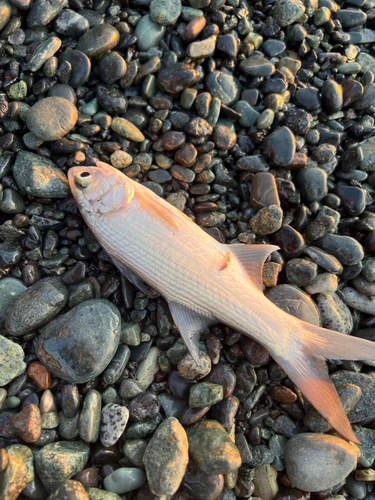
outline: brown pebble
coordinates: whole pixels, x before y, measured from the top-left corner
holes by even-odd
[[[97,488],[98,486],[98,471],[95,467],[91,467],[78,472],[73,478],[73,479],[81,483],[85,488],[87,490],[90,488]]]
[[[25,215],[21,214],[16,214],[13,219],[13,224],[18,228],[28,228],[29,224],[29,217]]]
[[[176,153],[174,159],[180,164],[185,167],[191,167],[195,164],[197,156],[197,151],[193,144],[189,143],[186,143],[182,145],[182,146]]]
[[[182,415],[181,414],[180,423],[183,425],[190,425],[197,422],[198,421],[209,411],[210,407],[206,407],[202,408],[188,408],[184,411]]]
[[[213,334],[209,334],[206,338],[206,342],[207,352],[210,357],[212,364],[216,365],[217,364],[219,363],[221,350],[222,346],[220,341],[217,336]]]
[[[296,170],[301,169],[306,167],[307,163],[307,159],[308,159],[306,155],[302,153],[295,153],[294,157],[293,158],[292,163],[285,167],[289,170]]]
[[[3,449],[0,449],[0,472],[4,471],[6,468],[8,464],[9,458],[7,451],[5,448],[1,448]]]
[[[37,385],[42,389],[46,390],[50,388],[51,382],[51,373],[40,361],[35,361],[29,365],[28,372],[29,377],[34,380]]]
[[[165,149],[169,151],[171,151],[175,150],[179,148],[184,144],[186,140],[186,136],[185,133],[176,131],[170,131],[172,132],[168,132],[163,136],[162,140],[162,144]]]
[[[275,386],[270,389],[269,394],[272,399],[281,403],[285,403],[287,404],[294,403],[297,399],[297,395],[291,390],[285,386],[284,386],[278,385],[280,386]]]
[[[246,336],[242,336],[240,344],[243,353],[250,363],[255,367],[261,366],[266,364],[270,361],[270,356],[267,350],[262,346]]]
[[[33,404],[29,404],[18,413],[13,419],[13,426],[18,434],[24,441],[28,443],[32,443],[36,441],[40,438],[42,431],[41,413],[39,408]]]
[[[280,264],[272,262],[269,262],[264,264],[262,272],[262,280],[266,287],[275,287],[277,284],[278,276],[282,268]]]
[[[206,18],[202,16],[197,16],[199,17],[196,17],[191,21],[189,23],[186,27],[184,34],[184,38],[186,43],[190,43],[196,39],[199,35],[206,25]]]
[[[205,352],[199,351],[199,357],[200,365],[197,364],[192,357],[191,354],[186,354],[179,362],[177,366],[178,372],[182,378],[189,380],[199,380],[206,376],[211,370],[211,361],[209,357]]]
[[[223,125],[219,125],[214,128],[213,135],[213,140],[218,148],[223,150],[227,150],[233,148],[236,143],[237,137],[236,133],[230,128]]]

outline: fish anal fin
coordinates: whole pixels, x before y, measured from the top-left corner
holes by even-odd
[[[308,400],[319,412],[337,432],[347,439],[357,444],[361,444],[351,427],[350,423],[344,409],[341,401],[333,383],[327,373],[324,359],[310,354],[307,346],[307,350],[298,352],[293,357],[286,360],[275,355],[275,359]]]
[[[259,290],[262,290],[262,271],[264,262],[269,255],[274,251],[278,250],[279,246],[269,245],[255,245],[250,244],[246,245],[242,244],[231,244],[225,246],[235,257],[246,273],[249,279],[256,285]]]
[[[173,301],[168,301],[169,308],[174,321],[179,330],[187,348],[192,357],[197,364],[200,365],[199,352],[199,338],[202,331],[216,321],[213,318],[202,315],[188,308],[183,305]]]

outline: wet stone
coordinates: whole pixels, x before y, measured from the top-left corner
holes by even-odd
[[[221,385],[223,388],[223,398],[227,398],[231,396],[233,392],[236,385],[236,376],[233,370],[229,365],[219,361],[216,365],[213,366],[210,372],[204,379],[205,382],[208,382]],[[185,398],[188,394],[188,385],[186,384],[186,380],[181,378],[180,383],[185,381],[184,387],[186,387],[184,394]],[[171,388],[171,381],[177,377],[172,378],[170,375],[169,381],[169,385]]]
[[[87,31],[89,30],[89,23],[87,19],[78,13],[73,10],[69,9],[64,9],[59,16],[55,19],[54,24],[55,31],[61,35],[77,37],[77,38],[83,35]]]
[[[364,255],[363,248],[355,239],[347,236],[335,235],[328,235],[317,241],[318,245],[325,251],[337,258],[341,264],[349,266],[359,263],[363,259]]]
[[[116,52],[110,52],[105,54],[100,60],[99,66],[101,73],[101,78],[103,82],[109,85],[113,83],[121,78],[125,75],[127,68],[126,62],[121,55]]]
[[[250,198],[252,206],[259,210],[267,206],[274,205],[280,205],[280,200],[278,194],[275,178],[272,174],[265,172],[259,172],[254,175],[252,182],[252,185],[250,194]]]
[[[338,113],[336,112],[340,111],[343,105],[343,91],[341,87],[338,83],[333,80],[326,80],[321,90],[322,94],[322,105],[324,110],[329,114]]]
[[[109,301],[102,299],[95,299],[84,302],[56,320],[53,324],[46,327],[37,340],[36,351],[41,361],[56,375],[72,383],[84,383],[102,372],[113,358],[118,345],[120,334],[120,317],[117,309]],[[59,335],[63,329],[65,333],[63,338]]]
[[[134,34],[137,38],[137,45],[139,50],[143,51],[147,51],[152,48],[158,46],[159,42],[163,39],[165,31],[165,26],[155,22],[151,19],[150,15],[145,15],[147,16],[143,16],[137,24]]]
[[[306,286],[311,284],[315,282],[317,276],[318,266],[314,263],[306,259],[292,259],[287,262],[286,269],[286,276],[289,283],[301,286]]]
[[[223,387],[220,385],[207,382],[199,382],[191,387],[189,397],[189,406],[192,408],[201,408],[214,405],[223,399]]]
[[[99,437],[100,422],[101,416],[101,394],[95,390],[90,390],[85,397],[81,413],[78,422],[78,428],[81,439],[88,443],[93,443],[97,441]]]
[[[354,101],[352,105],[353,109],[358,110],[364,110],[373,105],[375,101],[375,84],[371,83],[369,84],[364,86],[363,92],[358,99]],[[365,64],[364,67],[366,67]]]
[[[314,88],[304,88],[297,91],[295,97],[297,104],[303,108],[309,111],[317,109],[320,107],[321,103],[318,90]]]
[[[161,424],[149,443],[147,447],[143,458],[150,489],[156,495],[173,495],[179,487],[186,470],[189,458],[188,455],[188,440],[184,429],[175,417],[170,417]]]
[[[71,478],[85,467],[89,457],[89,450],[88,446],[81,442],[74,442],[64,441],[48,444],[39,450],[35,457],[35,464],[36,470],[42,482],[44,487],[48,492],[52,492],[61,482]]]
[[[269,290],[266,295],[268,299],[285,312],[301,320],[320,327],[320,316],[319,311],[313,300],[304,292],[295,286],[283,284],[284,285],[278,285],[272,289]]]
[[[211,73],[209,73],[205,80],[205,83],[209,92],[210,92],[212,96],[220,99],[222,103],[228,106],[232,105],[239,99],[242,88],[239,80],[235,77],[226,73],[218,71],[214,71]]]
[[[170,95],[175,96],[187,88],[195,84],[198,78],[198,74],[194,68],[190,65],[181,63],[177,63],[160,71],[157,78],[157,84],[160,90]]]
[[[219,423],[212,421],[202,421],[188,428],[187,433],[189,445],[189,454],[199,468],[208,475],[227,474],[238,469],[241,464],[241,458],[238,450],[224,429]]]
[[[116,28],[109,24],[102,24],[92,28],[83,35],[82,35],[77,44],[76,49],[84,53],[90,58],[97,57],[114,48],[119,43],[119,33]]]
[[[341,204],[348,214],[352,216],[356,216],[360,214],[365,210],[366,206],[366,195],[364,190],[360,188],[351,186],[339,186],[336,191],[341,200]]]
[[[90,60],[85,53],[79,50],[75,50],[64,51],[59,57],[59,63],[60,67],[65,62],[70,64],[72,69],[67,82],[71,87],[75,89],[80,86],[84,84],[88,79],[91,72],[91,64]]]
[[[326,196],[328,191],[327,184],[327,175],[321,168],[312,167],[301,170],[296,177],[296,185],[299,189],[302,195],[307,201],[311,202],[315,201],[319,201]]]
[[[275,205],[271,205],[261,209],[250,221],[250,226],[256,235],[261,236],[274,233],[279,230],[282,224],[283,211],[279,206]]]
[[[141,470],[136,468],[121,467],[110,474],[104,478],[104,488],[108,491],[119,494],[127,493],[131,491],[135,490],[139,488],[145,483],[146,479],[145,473]]]
[[[293,160],[296,149],[296,146],[294,134],[286,127],[281,127],[266,137],[263,148],[263,154],[268,158],[276,165],[285,167],[291,164]]]
[[[14,500],[19,497],[20,494],[26,486],[29,483],[34,480],[33,455],[30,449],[26,446],[18,444],[14,444],[2,449],[7,455],[7,467],[3,473],[2,471],[2,479],[0,487],[0,495],[3,500]]]
[[[274,9],[274,15],[276,23],[281,27],[289,26],[295,22],[305,11],[305,7],[301,0],[277,0]]]
[[[96,89],[96,95],[98,102],[104,109],[107,113],[114,114],[120,114],[125,112],[127,108],[127,100],[124,95],[120,90],[113,86],[98,85]],[[116,117],[117,122],[118,126],[123,118]],[[120,128],[120,132],[116,130],[115,131],[121,135],[122,128]],[[113,126],[113,124],[114,120],[111,122]]]
[[[15,299],[11,305],[6,316],[6,329],[13,335],[22,335],[45,324],[56,316],[66,304],[68,299],[68,293],[66,287],[55,278],[44,278],[33,285]]]
[[[40,438],[42,430],[41,414],[39,408],[33,404],[29,404],[22,409],[13,419],[13,425],[17,433],[24,441],[28,443],[32,443],[36,441]]]
[[[245,60],[240,63],[240,69],[245,73],[252,76],[263,77],[271,76],[275,70],[275,66],[270,62],[266,59],[257,55],[254,55],[249,58]]]
[[[160,408],[160,404],[157,396],[151,393],[147,392],[142,394],[131,400],[128,405],[129,413],[129,417],[131,421],[136,422],[140,422],[146,419],[152,418],[156,416],[159,412]]]
[[[217,421],[229,432],[234,422],[234,419],[238,410],[239,404],[239,400],[234,396],[230,396],[230,397],[219,402],[211,406],[210,413],[210,417]]]

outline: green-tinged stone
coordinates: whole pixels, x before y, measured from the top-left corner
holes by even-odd
[[[154,432],[159,425],[163,419],[162,415],[159,412],[156,416],[150,419],[135,423],[127,426],[123,435],[127,439],[140,439]]]
[[[182,415],[188,408],[187,402],[180,400],[169,394],[163,393],[158,396],[159,402],[163,410],[166,417],[174,417],[180,419]]]
[[[200,469],[208,475],[227,474],[238,469],[241,465],[241,457],[237,448],[223,427],[217,421],[202,421],[186,429],[187,433],[189,445],[189,454],[191,458]]]
[[[326,7],[322,7],[318,9],[317,9],[314,14],[314,23],[316,26],[320,26],[328,22],[331,17],[331,11]]]
[[[360,64],[359,64],[356,62],[349,62],[351,63],[346,63],[339,65],[337,69],[338,71],[339,72],[343,74],[356,74],[360,72],[361,68]]]
[[[19,100],[23,100],[27,95],[27,86],[26,82],[25,82],[21,80],[21,81],[14,84],[9,88],[8,95],[11,99],[16,101]]]
[[[93,116],[97,114],[100,108],[97,98],[95,98],[90,101],[84,104],[80,109],[80,113],[83,114],[90,116]]]
[[[301,0],[277,0],[274,6],[273,14],[276,22],[280,27],[285,27],[290,25],[294,23],[305,11],[305,7]]]
[[[193,20],[197,17],[199,17],[204,16],[204,12],[202,10],[184,6],[183,5],[181,15],[184,21],[189,22]]]
[[[263,500],[274,500],[279,490],[277,479],[277,470],[271,465],[262,465],[255,468],[255,475],[253,480],[254,486],[254,491],[253,496],[259,497]]]
[[[242,88],[240,81],[235,77],[229,74],[224,73],[219,71],[216,71],[209,73],[205,80],[206,87],[213,97],[216,97],[220,99],[222,103],[229,106],[235,103],[239,99]]]
[[[150,17],[152,21],[161,25],[166,26],[176,24],[177,20],[181,13],[182,6],[181,5],[181,0],[153,0],[150,5]]]
[[[12,397],[7,398],[5,403],[7,407],[12,409],[16,408],[20,405],[21,401],[18,397],[14,396],[10,396]]]
[[[159,370],[158,357],[160,352],[157,347],[152,347],[140,364],[137,371],[136,376],[136,380],[146,389],[150,386],[154,379],[154,377]]]
[[[213,127],[215,127],[219,119],[221,107],[221,101],[218,97],[214,97],[211,101],[210,105],[209,106],[209,111],[207,116],[207,120],[209,124]]]
[[[182,93],[180,98],[180,102],[181,106],[185,109],[190,109],[192,106],[198,93],[197,89],[192,89],[188,88],[190,89],[185,89]]]
[[[4,386],[21,374],[26,370],[26,365],[23,360],[24,360],[25,353],[20,345],[13,342],[4,336],[0,336],[0,387]]]
[[[369,54],[365,53],[366,52],[362,52],[357,56],[356,60],[356,64],[357,62],[361,67],[361,71],[365,73],[368,71],[372,71],[370,72],[375,73],[375,58]]]
[[[371,257],[365,260],[363,264],[363,268],[362,273],[363,277],[368,281],[373,282],[375,281],[375,258]]]
[[[123,451],[124,455],[131,463],[137,467],[142,468],[144,467],[143,459],[144,453],[147,447],[148,443],[145,439],[127,439],[123,447]]]
[[[63,412],[59,412],[58,416],[59,418],[59,423],[58,430],[59,434],[62,438],[67,440],[71,440],[75,438],[79,435],[78,425],[80,414],[78,413],[72,418],[70,419],[64,416]]]
[[[106,490],[109,491],[120,494],[129,493],[127,492],[133,491],[139,488],[144,484],[146,480],[146,476],[143,470],[135,468],[122,467],[105,477],[103,482]]]
[[[141,131],[132,123],[124,118],[117,117],[112,121],[111,126],[112,130],[116,132],[120,135],[130,140],[137,142],[142,142],[145,138]]]
[[[120,35],[117,29],[110,24],[105,23],[94,27],[81,36],[76,47],[76,49],[84,53],[90,58],[98,57],[115,47],[119,43]]]
[[[119,391],[120,396],[125,400],[130,399],[132,399],[137,396],[143,392],[144,392],[144,389],[142,385],[133,379],[126,379],[122,381]]]
[[[11,277],[4,279],[0,281],[0,323],[3,323],[5,320],[5,315],[12,302],[22,293],[27,290],[26,286],[21,280]]]
[[[36,470],[45,488],[48,492],[52,492],[56,488],[58,484],[72,477],[84,468],[88,460],[90,452],[90,448],[82,442],[72,442],[64,441],[48,444],[38,451],[35,456],[35,462]]]
[[[8,464],[6,470],[0,473],[0,496],[1,500],[16,500],[28,483],[34,480],[33,452],[26,446],[18,444],[14,444],[7,447],[6,449],[8,456]]]
[[[23,138],[22,138],[25,145],[28,149],[34,150],[38,150],[41,145],[42,145],[44,141],[33,134],[34,133],[29,132],[25,134],[24,134]]]
[[[196,384],[191,387],[189,395],[189,406],[192,408],[202,408],[214,405],[223,399],[223,385],[215,384],[207,382],[202,382]]]
[[[166,28],[163,25],[153,22],[149,14],[145,16],[143,16],[137,24],[134,34],[137,38],[137,45],[139,50],[145,52],[154,47],[157,47],[160,41],[163,39]]]
[[[261,130],[265,130],[269,129],[272,125],[274,120],[275,114],[275,112],[271,109],[265,109],[259,116],[257,120],[257,128]]]
[[[82,440],[89,443],[94,443],[98,440],[99,436],[102,403],[101,398],[101,394],[95,390],[90,390],[87,394],[84,401],[79,421],[79,433]]]
[[[70,308],[72,308],[83,302],[88,300],[93,299],[93,290],[91,282],[84,282],[79,284],[70,291],[68,303]]]
[[[254,109],[248,102],[243,100],[239,100],[234,106],[234,108],[237,112],[241,114],[241,118],[239,120],[240,125],[247,128],[256,124],[258,119],[260,115],[259,112]]]
[[[42,429],[53,429],[59,426],[59,417],[57,413],[53,411],[48,412],[42,413],[41,419],[42,421]]]
[[[118,393],[115,388],[111,387],[108,387],[102,394],[102,401],[104,405],[106,405],[112,403],[121,405],[122,400],[121,399]]]
[[[39,45],[33,54],[28,64],[28,68],[31,72],[35,72],[39,70],[47,60],[55,54],[59,49],[61,45],[61,40],[56,37],[51,37],[46,40]]]
[[[140,339],[141,329],[140,325],[132,322],[128,323],[123,323],[121,327],[121,342],[129,345],[136,346],[140,344]]]
[[[149,487],[152,493],[158,496],[167,495],[174,495],[178,489],[182,481],[189,460],[187,435],[183,427],[176,418],[170,417],[161,424],[150,441],[145,451],[143,459],[145,466]]]
[[[4,190],[2,194],[2,198],[0,202],[0,212],[12,215],[13,214],[17,214],[22,213],[25,209],[25,203],[21,195],[11,188],[9,188]]]
[[[104,490],[97,488],[89,488],[87,491],[90,500],[121,500],[120,496],[113,492],[108,492]]]

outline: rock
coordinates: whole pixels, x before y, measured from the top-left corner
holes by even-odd
[[[188,428],[187,433],[189,445],[189,453],[191,458],[202,471],[209,475],[227,474],[238,469],[241,464],[241,458],[238,450],[222,426],[216,422],[212,421],[202,421]]]
[[[137,24],[134,34],[137,38],[137,45],[139,50],[145,52],[154,47],[157,47],[160,41],[163,39],[166,28],[161,24],[157,23],[152,20],[150,15],[143,15]]]
[[[263,153],[265,157],[270,159],[275,165],[283,167],[289,166],[292,162],[296,151],[296,144],[294,135],[288,127],[281,127],[266,137],[263,147]]]
[[[6,312],[17,297],[27,290],[27,288],[21,280],[12,277],[8,277],[1,280],[0,285],[0,323],[3,323],[5,320]],[[5,245],[4,243],[1,245]],[[2,351],[4,349],[0,349]],[[2,385],[0,382],[0,386]]]
[[[67,480],[62,483],[49,495],[48,500],[61,500],[65,499],[74,500],[90,500],[90,498],[86,491],[84,487],[80,482],[73,480]]]
[[[26,370],[26,364],[24,361],[25,354],[21,346],[15,343],[3,336],[0,336],[0,387],[3,387],[20,375]]]
[[[327,292],[323,293],[319,293],[316,299],[316,303],[321,314],[323,327],[345,334],[350,334],[353,328],[353,319],[349,309],[336,293],[332,292]]]
[[[174,96],[178,95],[182,91],[195,84],[198,78],[198,74],[191,64],[177,63],[168,67],[167,67],[160,71],[157,77],[157,85],[160,90],[165,93]]]
[[[112,359],[117,349],[120,337],[120,315],[116,307],[106,299],[93,299],[82,303],[75,307],[67,313],[61,316],[53,323],[45,328],[42,333],[37,339],[35,349],[39,358],[54,375],[73,383],[84,383],[102,373]]]
[[[330,114],[336,113],[342,109],[343,103],[343,91],[341,87],[338,83],[331,79],[330,80],[326,80],[321,89],[322,95],[322,105],[326,112]]]
[[[146,479],[145,473],[141,470],[136,468],[131,468],[121,467],[104,478],[104,486],[107,491],[113,492],[118,494],[122,494],[130,492],[135,490],[139,488],[145,483]]]
[[[205,352],[199,351],[199,357],[200,365],[197,364],[189,353],[184,356],[178,363],[177,367],[179,375],[184,379],[189,380],[199,380],[203,378],[210,372],[211,368],[211,361],[209,357]]]
[[[264,58],[260,56],[256,55],[252,55],[252,56],[244,60],[240,64],[240,69],[247,74],[252,76],[263,77],[271,76],[275,71],[275,66],[271,62]]]
[[[0,473],[1,477],[0,488],[0,496],[2,500],[16,500],[27,484],[34,480],[33,454],[28,447],[20,444],[14,444],[2,449],[7,452],[8,458],[8,463],[6,469]]]
[[[48,2],[44,0],[36,0],[28,12],[27,19],[27,24],[29,28],[35,28],[45,26],[51,22],[61,11],[69,3],[65,0],[55,0]]]
[[[45,62],[57,52],[61,46],[61,40],[56,37],[50,37],[39,45],[33,54],[31,58],[28,63],[28,69],[33,72],[37,71],[43,66]]]
[[[117,117],[111,122],[111,128],[120,135],[130,140],[137,142],[141,142],[144,140],[144,136],[137,127],[127,120],[123,118]]]
[[[79,37],[89,30],[90,25],[87,19],[73,10],[69,9],[64,9],[62,12],[54,22],[54,27],[56,32],[65,36]]]
[[[87,55],[81,51],[73,49],[75,50],[68,50],[59,55],[59,65],[61,65],[65,62],[70,64],[72,69],[67,83],[74,89],[78,87],[83,85],[88,79],[90,75],[91,71],[91,62]]]
[[[115,493],[106,491],[98,488],[89,488],[87,491],[90,500],[121,500],[121,497]]]
[[[235,77],[229,74],[223,72],[217,71],[213,71],[206,76],[205,83],[206,87],[213,97],[217,97],[224,104],[228,106],[232,105],[239,99],[242,88],[239,80]]]
[[[135,398],[131,400],[128,406],[129,412],[129,417],[131,421],[139,422],[154,417],[159,413],[160,407],[159,401],[157,396],[151,393],[147,392],[141,394]]]
[[[262,465],[255,468],[255,475],[253,480],[254,486],[254,491],[253,493],[254,497],[259,497],[265,500],[274,500],[279,490],[277,479],[277,472],[275,468],[271,465]]]
[[[327,174],[320,168],[311,167],[309,168],[303,169],[297,174],[296,179],[296,185],[299,189],[302,195],[307,201],[311,202],[315,201],[319,201],[326,196],[328,191],[327,184]]]
[[[279,206],[275,205],[271,205],[261,209],[250,221],[250,226],[251,228],[257,236],[262,236],[274,233],[279,230],[282,224],[283,212]]]
[[[41,415],[39,408],[33,404],[29,404],[22,409],[21,412],[16,415],[13,420],[13,425],[18,435],[20,435],[25,442],[32,443],[36,441],[40,438],[42,432],[42,428]]]
[[[124,406],[112,403],[111,403],[104,406],[102,410],[100,429],[100,439],[104,447],[108,447],[113,446],[121,436],[125,428],[129,418],[129,410]]]
[[[352,287],[345,287],[342,291],[343,295],[344,295],[343,299],[346,304],[356,310],[362,312],[366,314],[375,315],[375,298],[371,296],[365,295],[360,293]]]
[[[278,285],[267,292],[266,297],[278,307],[289,314],[301,320],[320,327],[320,313],[314,301],[298,287],[284,284],[282,285]]]
[[[309,294],[313,294],[331,292],[336,292],[338,287],[338,279],[336,275],[331,273],[320,273],[317,277],[314,283],[305,287],[305,291]]]
[[[68,292],[65,286],[56,278],[45,278],[30,287],[13,301],[6,316],[5,327],[10,334],[16,336],[22,335],[34,329],[41,327],[55,317],[63,308],[66,304],[68,299]]]
[[[300,286],[305,286],[310,285],[316,281],[318,271],[318,267],[315,263],[308,260],[300,258],[288,260],[286,267],[286,278],[290,284],[294,284]]]
[[[83,470],[88,460],[90,451],[88,446],[81,442],[76,442],[62,441],[49,444],[40,449],[35,456],[35,464],[36,470],[46,490],[51,492],[62,482],[73,477],[77,473]]]
[[[161,25],[166,26],[175,24],[181,13],[182,8],[180,0],[153,0],[150,5],[150,17],[152,21]]]
[[[300,18],[305,11],[305,7],[301,0],[277,0],[275,5],[273,14],[275,18],[275,22],[281,27],[285,27],[291,25]]]
[[[146,449],[143,459],[145,466],[150,489],[152,493],[158,496],[165,495],[174,495],[178,489],[184,476],[189,459],[188,454],[188,442],[185,430],[175,417],[170,417],[161,424],[150,441]]]
[[[109,50],[113,49],[119,42],[120,34],[115,27],[110,24],[101,24],[92,28],[83,35],[82,35],[77,44],[76,49],[84,53],[90,58],[94,58],[100,56]]]
[[[349,266],[357,264],[364,258],[364,252],[361,244],[351,237],[338,235],[327,235],[317,241],[318,246],[338,259],[341,264]]]
[[[280,206],[280,201],[277,189],[275,178],[273,175],[267,172],[257,172],[254,176],[252,181],[252,185],[250,195],[251,204],[258,210],[267,206],[274,205]]]
[[[48,97],[39,101],[31,107],[25,116],[26,124],[30,131],[39,138],[44,141],[52,141],[61,139],[73,128],[77,121],[78,117],[78,111],[74,104],[67,100],[60,97]]]
[[[19,188],[23,191],[32,196],[47,198],[64,198],[70,193],[68,181],[65,175],[53,162],[48,159],[30,152],[21,150],[17,154],[16,160],[13,167],[13,175]]]
[[[101,400],[101,395],[98,391],[91,389],[93,390],[89,390],[84,400],[82,409],[78,423],[78,428],[81,439],[87,443],[94,443],[98,440],[99,436],[102,403]]]
[[[223,399],[223,387],[218,384],[214,384],[207,382],[201,382],[192,386],[190,390],[189,397],[189,406],[192,408],[202,408],[209,407],[217,403]]]
[[[160,352],[157,347],[152,347],[146,356],[141,362],[138,367],[136,375],[136,380],[145,390],[150,386],[154,379],[155,374],[159,371],[158,358]]]
[[[357,465],[357,454],[354,448],[348,443],[342,439],[332,436],[322,434],[302,433],[291,438],[286,445],[285,456],[286,471],[290,480],[295,487],[308,492],[327,490],[344,480]]]

